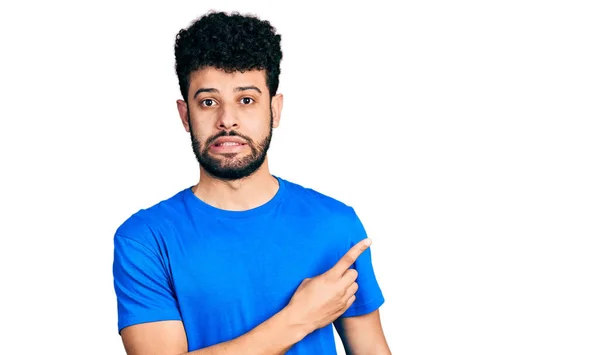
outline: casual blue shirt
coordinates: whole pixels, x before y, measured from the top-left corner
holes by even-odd
[[[184,326],[188,342],[188,352],[236,338],[248,332],[284,308],[303,279],[316,276],[328,270],[355,244],[366,237],[366,233],[353,208],[315,191],[276,177],[279,182],[278,191],[272,199],[259,207],[244,211],[230,211],[219,209],[205,203],[194,195],[190,187],[149,208],[140,210],[127,219],[117,230],[114,239],[114,283],[118,307],[118,330],[140,323],[170,320],[181,320]],[[361,254],[353,266],[358,272],[356,301],[341,317],[348,317],[366,314],[377,309],[385,302],[373,271],[370,248]],[[329,325],[315,331],[293,346],[287,354],[336,354],[333,326]]]

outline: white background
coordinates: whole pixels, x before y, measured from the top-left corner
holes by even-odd
[[[375,268],[387,301],[381,310],[385,332],[394,354],[600,354],[600,102],[600,13],[591,1],[423,1],[342,3],[324,2],[195,1],[179,2],[35,2],[1,4],[0,127],[1,162],[0,207],[1,319],[0,354],[124,354],[117,332],[116,303],[112,283],[112,236],[119,224],[140,208],[147,207],[195,182],[199,173],[188,138],[179,121],[175,101],[179,96],[174,67],[173,43],[177,31],[211,8],[255,13],[271,22],[282,35],[284,55],[280,88],[285,97],[282,125],[276,130],[270,155],[272,172],[355,206],[374,242],[372,249]]]

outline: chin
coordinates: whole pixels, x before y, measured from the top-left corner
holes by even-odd
[[[249,153],[235,152],[237,153],[225,153],[215,154],[211,154],[211,156],[220,160],[240,160],[249,155]]]

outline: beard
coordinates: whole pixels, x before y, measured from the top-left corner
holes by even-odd
[[[263,165],[270,145],[273,128],[273,116],[271,111],[270,118],[269,131],[264,139],[260,142],[256,142],[250,138],[235,131],[223,131],[207,139],[203,142],[199,141],[192,128],[189,113],[188,114],[188,122],[193,150],[197,160],[201,167],[211,176],[218,179],[226,181],[230,181],[242,179],[250,176]],[[210,155],[210,148],[213,142],[217,139],[225,136],[236,136],[245,140],[247,145],[251,151],[248,155],[241,157],[237,157],[237,153],[227,154],[221,154],[219,157]]]

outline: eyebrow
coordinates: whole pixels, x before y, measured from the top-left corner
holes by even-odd
[[[261,94],[262,94],[261,90],[258,87],[254,86],[246,86],[244,87],[238,87],[234,90],[237,92],[249,90],[254,90]]]
[[[237,87],[234,92],[239,92],[249,90],[254,90],[258,92],[260,94],[262,94],[262,92],[258,87],[254,86],[245,86],[241,87]],[[194,96],[194,100],[198,95],[199,94],[203,92],[217,93],[219,92],[217,89],[213,88],[200,88],[195,92]]]

